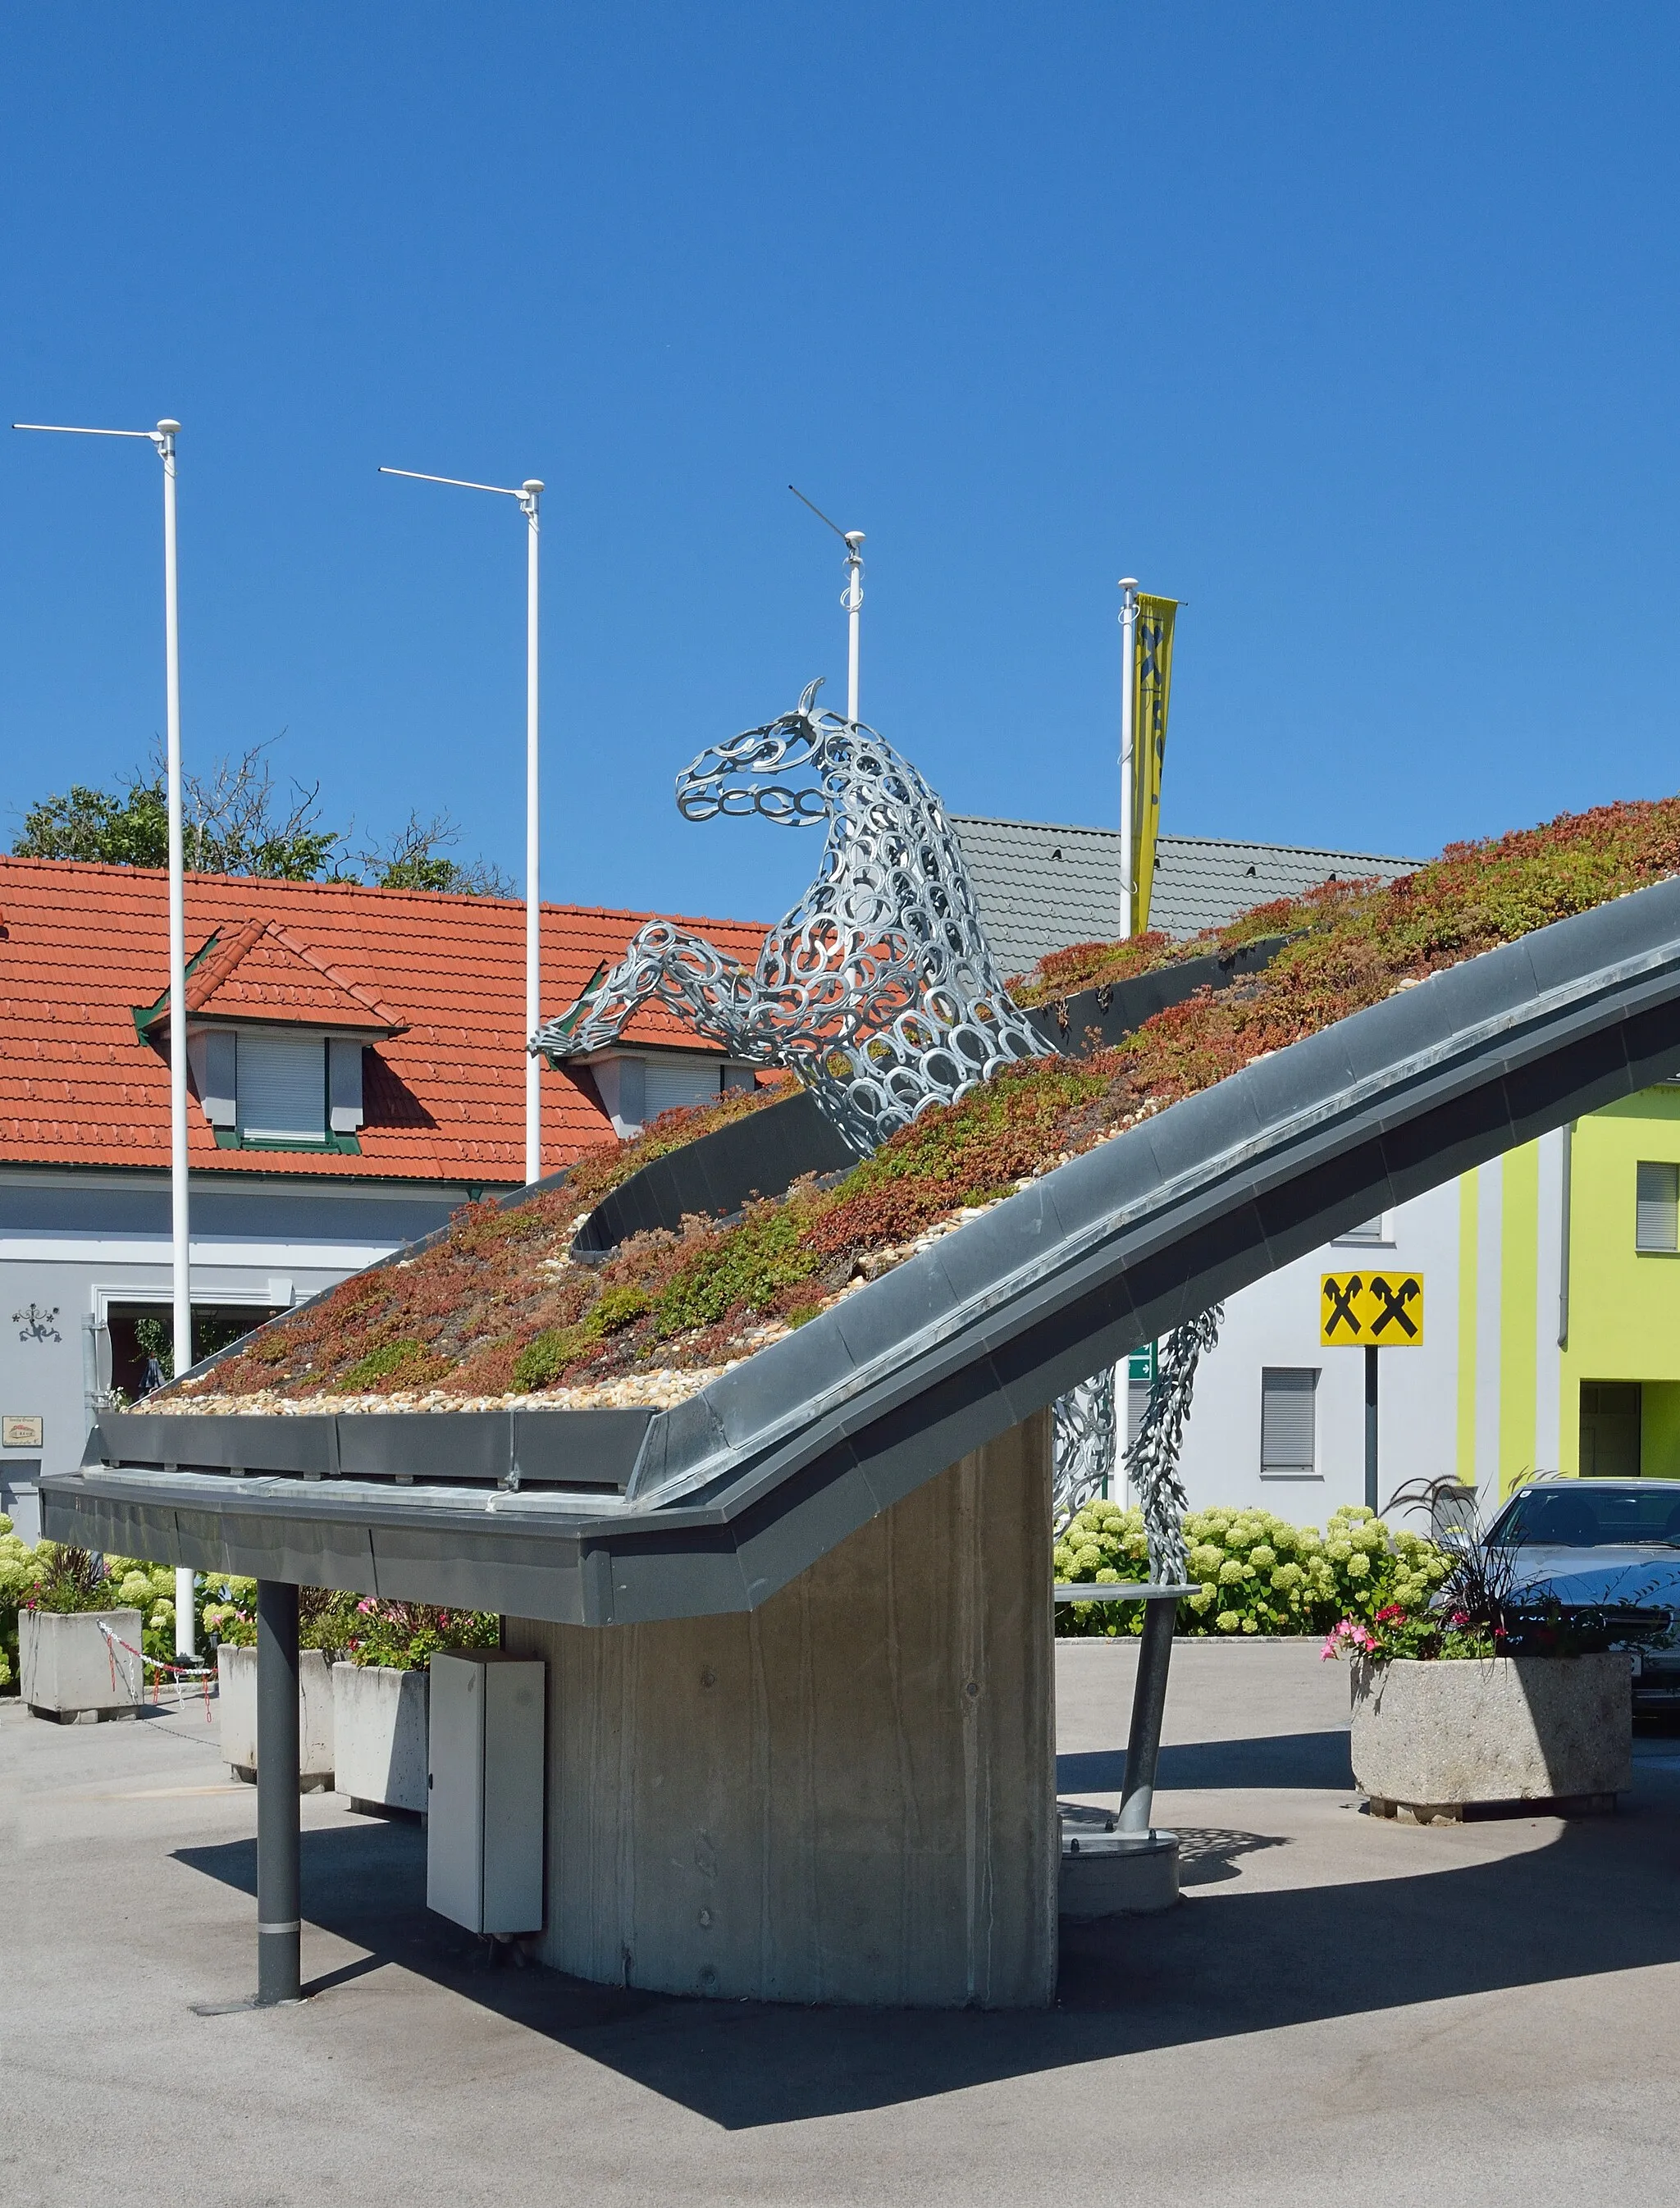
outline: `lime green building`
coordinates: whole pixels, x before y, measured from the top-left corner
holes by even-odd
[[[1467,1175],[1457,1184],[1457,1470],[1490,1503],[1534,1471],[1680,1479],[1680,1086],[1665,1084],[1600,1111]]]

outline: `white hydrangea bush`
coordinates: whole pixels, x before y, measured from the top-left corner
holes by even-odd
[[[16,1536],[10,1516],[0,1512],[0,1692],[14,1691],[18,1680],[18,1613],[35,1588],[42,1568],[36,1551]]]
[[[1195,1634],[1290,1635],[1323,1633],[1342,1617],[1370,1617],[1389,1603],[1421,1611],[1448,1575],[1451,1559],[1429,1540],[1408,1530],[1393,1528],[1364,1506],[1343,1506],[1323,1528],[1297,1527],[1267,1510],[1224,1507],[1187,1514],[1184,1524],[1189,1578],[1199,1587],[1180,1606],[1179,1630]],[[1096,1501],[1077,1513],[1054,1546],[1054,1573],[1058,1582],[1119,1583],[1148,1578],[1148,1552],[1141,1511]],[[1057,1629],[1070,1635],[1112,1635],[1141,1630],[1142,1605],[1059,1605]]]

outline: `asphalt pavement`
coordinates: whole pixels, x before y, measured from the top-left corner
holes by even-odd
[[[361,2204],[940,2204],[1431,2202],[1431,2208],[1676,2200],[1674,2018],[1680,2013],[1680,1738],[1641,1739],[1635,1791],[1615,1817],[1410,1827],[1363,1815],[1347,1768],[1346,1671],[1318,1661],[1316,1644],[1184,1644],[1175,1650],[1157,1815],[1185,1839],[1185,1902],[1168,1916],[1067,1930],[1058,2007],[1039,2014],[900,2013],[707,2003],[583,1985],[539,1969],[489,1968],[476,1942],[423,1910],[423,1835],[416,1826],[353,1815],[331,1794],[303,1801],[306,2002],[286,2011],[196,2013],[249,1992],[254,1971],[255,1791],[231,1779],[202,1703],[122,1724],[61,1728],[0,1705],[0,2197],[12,2208],[161,2201],[174,2208]],[[1069,1801],[1117,1799],[1133,1651],[1077,1642],[1059,1650],[1059,1786]]]

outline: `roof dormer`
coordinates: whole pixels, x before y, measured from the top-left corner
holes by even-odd
[[[213,936],[189,963],[185,995],[189,1082],[220,1148],[358,1150],[363,1119],[363,1053],[369,1045],[405,1032],[407,1024],[277,921],[250,920],[232,933]],[[134,1009],[140,1039],[167,1052],[172,1025],[168,990],[154,1004]]]

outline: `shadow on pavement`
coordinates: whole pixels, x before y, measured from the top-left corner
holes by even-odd
[[[1350,1731],[1343,1727],[1316,1732],[1163,1746],[1160,1751],[1156,1785],[1162,1789],[1209,1790],[1222,1788],[1351,1790]],[[1059,1793],[1119,1792],[1123,1783],[1126,1755],[1121,1749],[1059,1755],[1057,1761],[1057,1787]]]
[[[424,1833],[411,1826],[375,1822],[303,1835],[304,1916],[370,1953],[317,1982],[322,1989],[391,1961],[734,2131],[890,2105],[1080,2062],[1497,1990],[1533,1989],[1537,2044],[1557,2019],[1554,1989],[1571,1978],[1680,1962],[1680,1882],[1673,1877],[1674,1819],[1666,1805],[1561,1827],[1551,1844],[1527,1852],[1413,1875],[1280,1893],[1217,1883],[1166,1916],[1065,1928],[1057,2007],[1029,2013],[860,2011],[710,2001],[591,1985],[538,1967],[487,1969],[480,1944],[424,1909]],[[177,1859],[249,1895],[255,1890],[253,1842],[179,1850]],[[1209,1831],[1196,1836],[1211,1875],[1229,1881],[1232,1859],[1264,1836]]]

